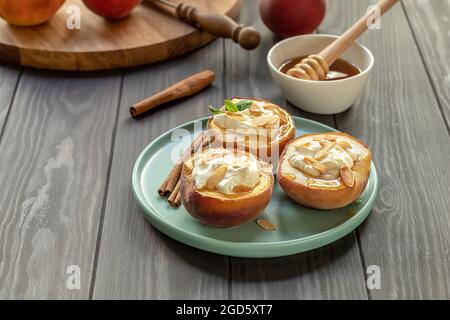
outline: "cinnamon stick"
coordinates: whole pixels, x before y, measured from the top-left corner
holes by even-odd
[[[180,184],[181,186],[180,180],[178,180],[175,187],[173,191],[168,198],[168,203],[172,206],[174,206],[174,203],[180,191]]]
[[[209,70],[205,70],[195,74],[177,83],[176,83],[160,92],[141,101],[131,106],[130,111],[131,116],[136,117],[165,103],[184,97],[193,95],[199,92],[212,83],[215,79],[215,75],[213,71]]]
[[[181,204],[181,192],[178,192],[177,196],[176,197],[176,198],[172,204],[172,207],[176,208],[180,206]]]
[[[199,148],[203,143],[205,136],[203,132],[197,136],[197,137],[191,144],[190,148],[187,150],[185,152],[180,159],[179,162],[183,162],[199,149]]]
[[[199,134],[196,139],[192,142],[190,146],[183,154],[179,161],[175,165],[169,174],[158,189],[159,196],[168,196],[167,202],[173,207],[178,208],[181,204],[181,184],[180,180],[183,164],[189,157],[197,152],[202,150],[206,147],[212,142],[214,137],[210,135],[205,132]]]
[[[173,191],[175,187],[177,182],[179,181],[181,174],[183,163],[181,162],[182,163],[177,163],[169,174],[170,175],[166,178],[167,182],[165,186],[162,190],[162,194],[158,189],[158,193],[163,196],[169,196]]]
[[[175,165],[172,169],[169,174],[160,186],[157,193],[161,196],[166,196],[170,195],[173,191],[181,175],[182,167],[184,161],[192,154],[197,150],[202,143],[203,139],[203,134],[199,134],[197,138],[193,141],[188,149],[184,153],[180,159]]]
[[[168,199],[169,204],[173,207],[176,208],[180,206],[181,202],[181,192],[180,188],[181,186],[180,177],[173,191],[170,195]],[[212,137],[208,135],[207,137],[206,134],[203,134],[203,139],[201,145],[191,150],[193,154],[199,151],[201,151],[212,142]]]

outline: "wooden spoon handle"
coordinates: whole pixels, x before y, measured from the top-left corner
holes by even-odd
[[[323,57],[330,67],[335,61],[356,39],[363,33],[368,29],[368,21],[375,13],[376,7],[369,11],[352,26],[343,34],[336,40],[318,54]],[[398,0],[380,0],[376,5],[380,11],[380,16],[390,9],[392,6],[398,2]]]
[[[238,24],[232,19],[226,15],[203,11],[193,6],[180,3],[176,8],[176,13],[178,17],[193,25],[210,33],[216,36],[233,39],[237,43],[239,43],[242,48],[249,50],[256,48],[259,44],[261,39],[260,33],[255,28]]]

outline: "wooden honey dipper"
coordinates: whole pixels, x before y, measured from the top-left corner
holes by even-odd
[[[310,55],[302,60],[292,68],[288,70],[287,74],[296,78],[308,80],[324,80],[329,72],[329,68],[352,43],[368,29],[368,19],[375,14],[376,7],[369,11],[344,33],[319,53]],[[380,16],[390,9],[399,0],[380,0],[375,6],[379,8]]]

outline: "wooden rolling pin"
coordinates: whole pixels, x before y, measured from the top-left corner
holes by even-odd
[[[288,75],[296,78],[308,80],[324,80],[328,74],[329,68],[352,43],[368,29],[368,21],[376,12],[376,8],[369,11],[359,20],[343,34],[318,54],[311,55],[301,61],[287,72]],[[380,0],[375,6],[379,8],[380,16],[390,9],[399,0]]]
[[[238,24],[232,19],[226,15],[203,11],[191,5],[188,5],[182,2],[178,4],[165,0],[151,0],[174,8],[177,17],[198,28],[208,32],[216,36],[226,38],[230,38],[237,43],[243,48],[249,50],[256,48],[259,44],[261,39],[260,33],[255,28]]]
[[[162,91],[139,102],[130,107],[130,113],[134,118],[162,104],[184,97],[190,96],[195,94],[202,90],[209,85],[215,80],[215,75],[213,71],[209,70],[205,70],[195,74],[167,88]]]

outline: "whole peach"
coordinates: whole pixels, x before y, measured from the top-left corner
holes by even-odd
[[[48,21],[59,9],[66,0],[0,0],[0,16],[8,22],[8,23],[19,26],[31,26],[40,24]]]
[[[140,5],[141,0],[83,0],[84,4],[92,11],[98,15],[104,17],[108,19],[120,19],[126,17],[139,3]]]
[[[274,33],[283,38],[291,37],[297,35],[311,33],[319,26],[325,16],[326,6],[325,0],[260,0],[260,11],[261,17],[266,26]]]

